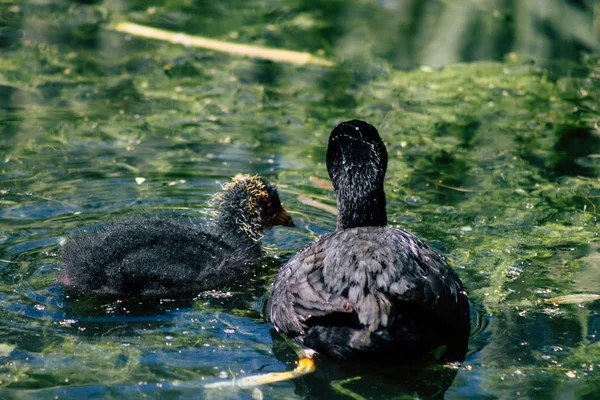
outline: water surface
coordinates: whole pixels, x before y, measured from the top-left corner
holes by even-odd
[[[315,376],[261,388],[264,398],[513,398],[594,398],[600,387],[599,302],[557,305],[547,299],[577,293],[600,294],[600,248],[597,210],[600,206],[598,104],[600,93],[593,2],[549,2],[533,11],[492,2],[442,7],[441,2],[167,1],[161,2],[33,1],[0,5],[0,397],[22,399],[87,398],[253,398],[254,392],[205,393],[202,384],[241,375],[293,369],[294,350],[261,319],[261,306],[279,266],[311,240],[335,228],[335,215],[303,199],[335,207],[334,193],[319,181],[328,179],[324,161],[328,134],[336,123],[352,118],[365,119],[378,127],[391,155],[386,185],[390,223],[418,234],[447,255],[468,288],[475,310],[469,354],[462,365],[446,366],[407,362],[386,370],[321,361]],[[172,298],[134,300],[67,296],[54,282],[59,273],[59,241],[79,230],[93,228],[134,212],[158,212],[203,219],[213,216],[211,196],[237,172],[258,173],[278,184],[283,203],[297,223],[295,229],[277,228],[264,238],[266,256],[252,278],[185,300]],[[312,52],[334,61],[334,67],[300,66],[257,60],[137,38],[110,30],[107,24],[118,19],[225,40]],[[446,23],[461,15],[461,24]],[[570,24],[559,22],[561,12]]]

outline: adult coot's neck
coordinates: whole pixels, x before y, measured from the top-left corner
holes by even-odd
[[[340,124],[334,128],[330,136],[326,159],[328,171],[336,193],[338,208],[337,230],[363,226],[383,226],[387,225],[386,202],[384,188],[384,178],[387,167],[387,152],[376,128],[366,122],[358,120],[351,120]]]

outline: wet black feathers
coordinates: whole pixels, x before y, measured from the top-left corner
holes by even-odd
[[[339,211],[337,230],[319,238],[293,257],[279,272],[265,307],[265,316],[275,327],[305,346],[336,357],[376,357],[381,353],[405,356],[419,356],[443,344],[452,345],[464,354],[469,331],[469,310],[468,301],[459,278],[440,255],[417,237],[407,231],[386,227],[383,181],[387,164],[387,152],[375,128],[365,122],[353,120],[339,125],[331,133],[327,155],[327,166],[336,191]]]
[[[291,224],[291,219],[278,221],[277,216],[285,215],[275,188],[260,178],[245,175],[234,178],[217,199],[218,206],[217,215],[213,222],[202,224],[185,219],[162,216],[133,216],[92,231],[78,234],[68,239],[61,250],[61,274],[58,281],[69,288],[85,293],[127,295],[172,295],[195,294],[206,289],[214,289],[249,273],[262,256],[258,241],[263,230],[282,223]]]
[[[357,226],[383,226],[387,225],[385,194],[383,188],[384,179],[387,167],[388,157],[385,146],[376,129],[363,121],[353,120],[342,123],[335,127],[330,136],[326,159],[327,168],[335,190],[338,202],[338,220],[337,229],[351,228]]]
[[[261,253],[259,245],[243,235],[224,232],[216,227],[197,226],[186,220],[163,217],[131,217],[96,231],[81,234],[67,241],[61,251],[61,283],[80,291],[101,294],[160,295],[165,294],[193,294],[220,286],[248,272],[248,268],[260,259]]]

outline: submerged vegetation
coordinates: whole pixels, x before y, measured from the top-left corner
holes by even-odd
[[[262,388],[265,397],[284,398],[325,395],[400,396],[399,389],[427,397],[446,392],[446,397],[591,397],[597,392],[600,351],[598,339],[600,303],[590,295],[600,295],[598,217],[600,210],[600,64],[597,58],[599,13],[594,1],[544,1],[544,6],[498,0],[453,2],[422,1],[292,2],[85,2],[48,2],[0,3],[0,305],[0,397],[19,397],[25,390],[30,398],[141,395],[164,398],[197,395],[203,382],[236,375],[293,369],[289,348],[261,321],[261,302],[280,264],[318,235],[335,229],[335,197],[324,181],[328,180],[324,162],[327,137],[334,123],[356,116],[377,126],[388,147],[390,162],[386,182],[390,223],[413,231],[446,254],[467,287],[478,315],[474,320],[470,355],[458,369],[404,366],[413,378],[387,388],[367,371],[336,373]],[[278,184],[283,201],[299,228],[277,231],[265,238],[270,251],[252,280],[201,295],[191,303],[162,298],[156,305],[101,299],[65,298],[56,285],[59,238],[140,210],[175,213],[202,218],[213,213],[210,194],[237,172],[259,173]],[[235,56],[126,35],[106,28],[111,22],[126,20],[150,26],[227,41],[302,51],[333,61],[334,66],[290,65]]]

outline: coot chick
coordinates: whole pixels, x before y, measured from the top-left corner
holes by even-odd
[[[470,327],[468,298],[459,278],[441,255],[416,236],[404,230],[388,227],[385,206],[384,180],[388,158],[386,148],[375,127],[363,121],[353,120],[339,124],[330,135],[326,159],[328,171],[335,190],[339,210],[336,231],[321,236],[287,262],[278,274],[265,307],[265,318],[274,324],[275,329],[286,334],[306,348],[338,358],[395,359],[420,357],[443,345],[447,345],[443,359],[463,360],[466,350]]]
[[[293,226],[293,221],[282,207],[276,188],[258,176],[238,175],[224,187],[224,191],[217,196],[218,211],[214,221],[206,225],[196,225],[179,219],[162,216],[133,216],[107,226],[99,231],[83,233],[67,240],[61,251],[61,273],[58,281],[68,288],[84,293],[119,295],[170,295],[195,294],[208,289],[214,289],[249,273],[261,257],[260,239],[263,231],[276,225]]]

